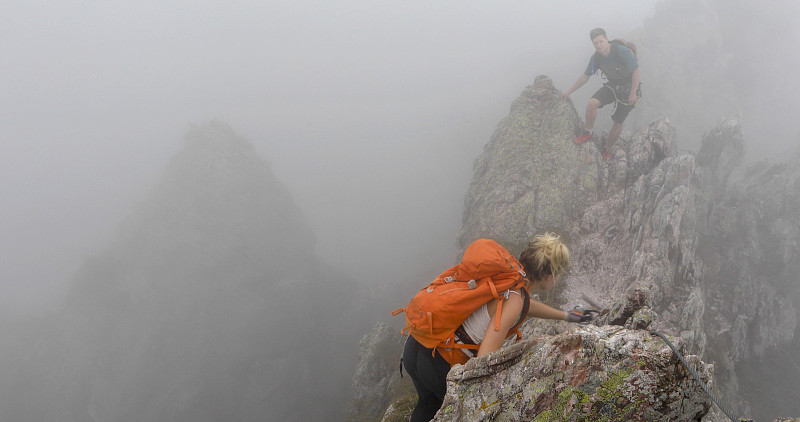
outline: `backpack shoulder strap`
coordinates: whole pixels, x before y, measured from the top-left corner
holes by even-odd
[[[636,48],[636,45],[630,42],[620,38],[617,38],[609,42],[612,46],[611,53],[618,62],[622,59],[619,56],[619,45],[631,51],[631,54],[638,60]]]
[[[528,312],[530,308],[530,295],[526,288],[522,287],[523,299],[523,308],[520,315],[519,319],[515,325],[508,332],[517,335],[517,342],[522,338],[522,334],[519,328],[525,321],[527,317]]]

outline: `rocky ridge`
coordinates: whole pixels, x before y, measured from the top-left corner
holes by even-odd
[[[678,154],[676,132],[668,119],[659,119],[631,134],[626,132],[616,144],[610,161],[602,162],[594,144],[574,145],[571,140],[580,121],[574,108],[563,102],[549,78],[541,76],[520,95],[477,160],[473,180],[465,200],[464,221],[458,240],[462,247],[478,237],[492,237],[517,254],[530,236],[546,230],[557,231],[566,239],[573,252],[573,267],[554,297],[542,297],[562,307],[583,303],[586,296],[610,310],[595,322],[603,330],[624,325],[640,343],[650,336],[644,329],[656,329],[676,339],[686,353],[714,364],[712,389],[739,415],[750,415],[758,405],[741,398],[744,380],[737,378],[737,366],[782,345],[792,344],[796,331],[798,247],[797,209],[800,161],[797,155],[781,164],[764,163],[742,170],[743,144],[739,119],[727,119],[706,135],[698,155]],[[594,420],[574,405],[590,403],[601,408],[620,401],[615,398],[597,402],[598,388],[584,381],[563,384],[557,395],[576,387],[584,393],[570,396],[569,413],[559,400],[551,400],[549,406],[530,407],[534,396],[518,399],[527,390],[513,385],[531,385],[546,377],[575,380],[557,371],[526,374],[529,360],[518,356],[533,356],[536,344],[551,344],[559,335],[586,336],[596,328],[573,328],[571,334],[542,321],[529,321],[523,328],[532,343],[519,343],[517,355],[498,368],[489,363],[505,359],[497,356],[468,363],[472,373],[478,365],[493,376],[463,379],[464,368],[456,366],[449,376],[454,395],[439,415],[440,420],[528,420],[549,411],[547,420]],[[720,411],[701,398],[696,411],[670,416],[668,420],[728,420]],[[590,350],[584,352],[584,371],[599,366]],[[684,378],[666,389],[685,390],[693,381]],[[559,362],[559,353],[538,355],[536,361]],[[634,370],[615,367],[613,361],[598,364],[608,372]],[[645,421],[645,407],[625,417]],[[641,385],[641,381],[623,376],[622,384]],[[677,366],[666,366],[664,374],[679,375]],[[621,348],[612,351],[623,356]]]

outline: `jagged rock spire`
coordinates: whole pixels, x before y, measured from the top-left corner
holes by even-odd
[[[342,388],[353,371],[355,342],[364,325],[353,317],[361,302],[353,281],[314,257],[312,234],[289,194],[249,143],[220,121],[190,129],[182,150],[170,161],[157,185],[123,223],[107,248],[84,264],[72,283],[64,309],[44,324],[38,341],[24,346],[38,353],[15,361],[26,366],[24,379],[9,385],[24,385],[25,397],[36,409],[0,397],[0,407],[22,420],[101,421],[190,420],[194,421],[321,420],[338,418],[348,391]]]
[[[501,121],[483,152],[475,161],[473,178],[466,196],[459,243],[463,249],[475,239],[484,237],[497,240],[514,253],[519,252],[533,235],[543,228],[564,229],[585,204],[597,197],[597,162],[599,158],[593,145],[575,146],[572,141],[580,126],[580,120],[570,102],[564,102],[548,76],[538,76],[533,85],[526,88],[512,105],[508,116]]]

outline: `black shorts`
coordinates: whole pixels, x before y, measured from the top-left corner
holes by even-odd
[[[600,101],[600,108],[608,104],[617,103],[614,112],[611,117],[613,122],[621,124],[623,123],[627,116],[636,104],[627,105],[617,102],[617,96],[622,101],[627,101],[628,93],[631,88],[626,89],[618,87],[616,96],[613,85],[606,84],[598,90],[597,92],[591,97]]]

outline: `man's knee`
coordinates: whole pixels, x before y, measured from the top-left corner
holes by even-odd
[[[595,98],[590,98],[587,105],[587,109],[590,109],[595,110],[599,108],[601,104],[600,100],[599,100]]]

